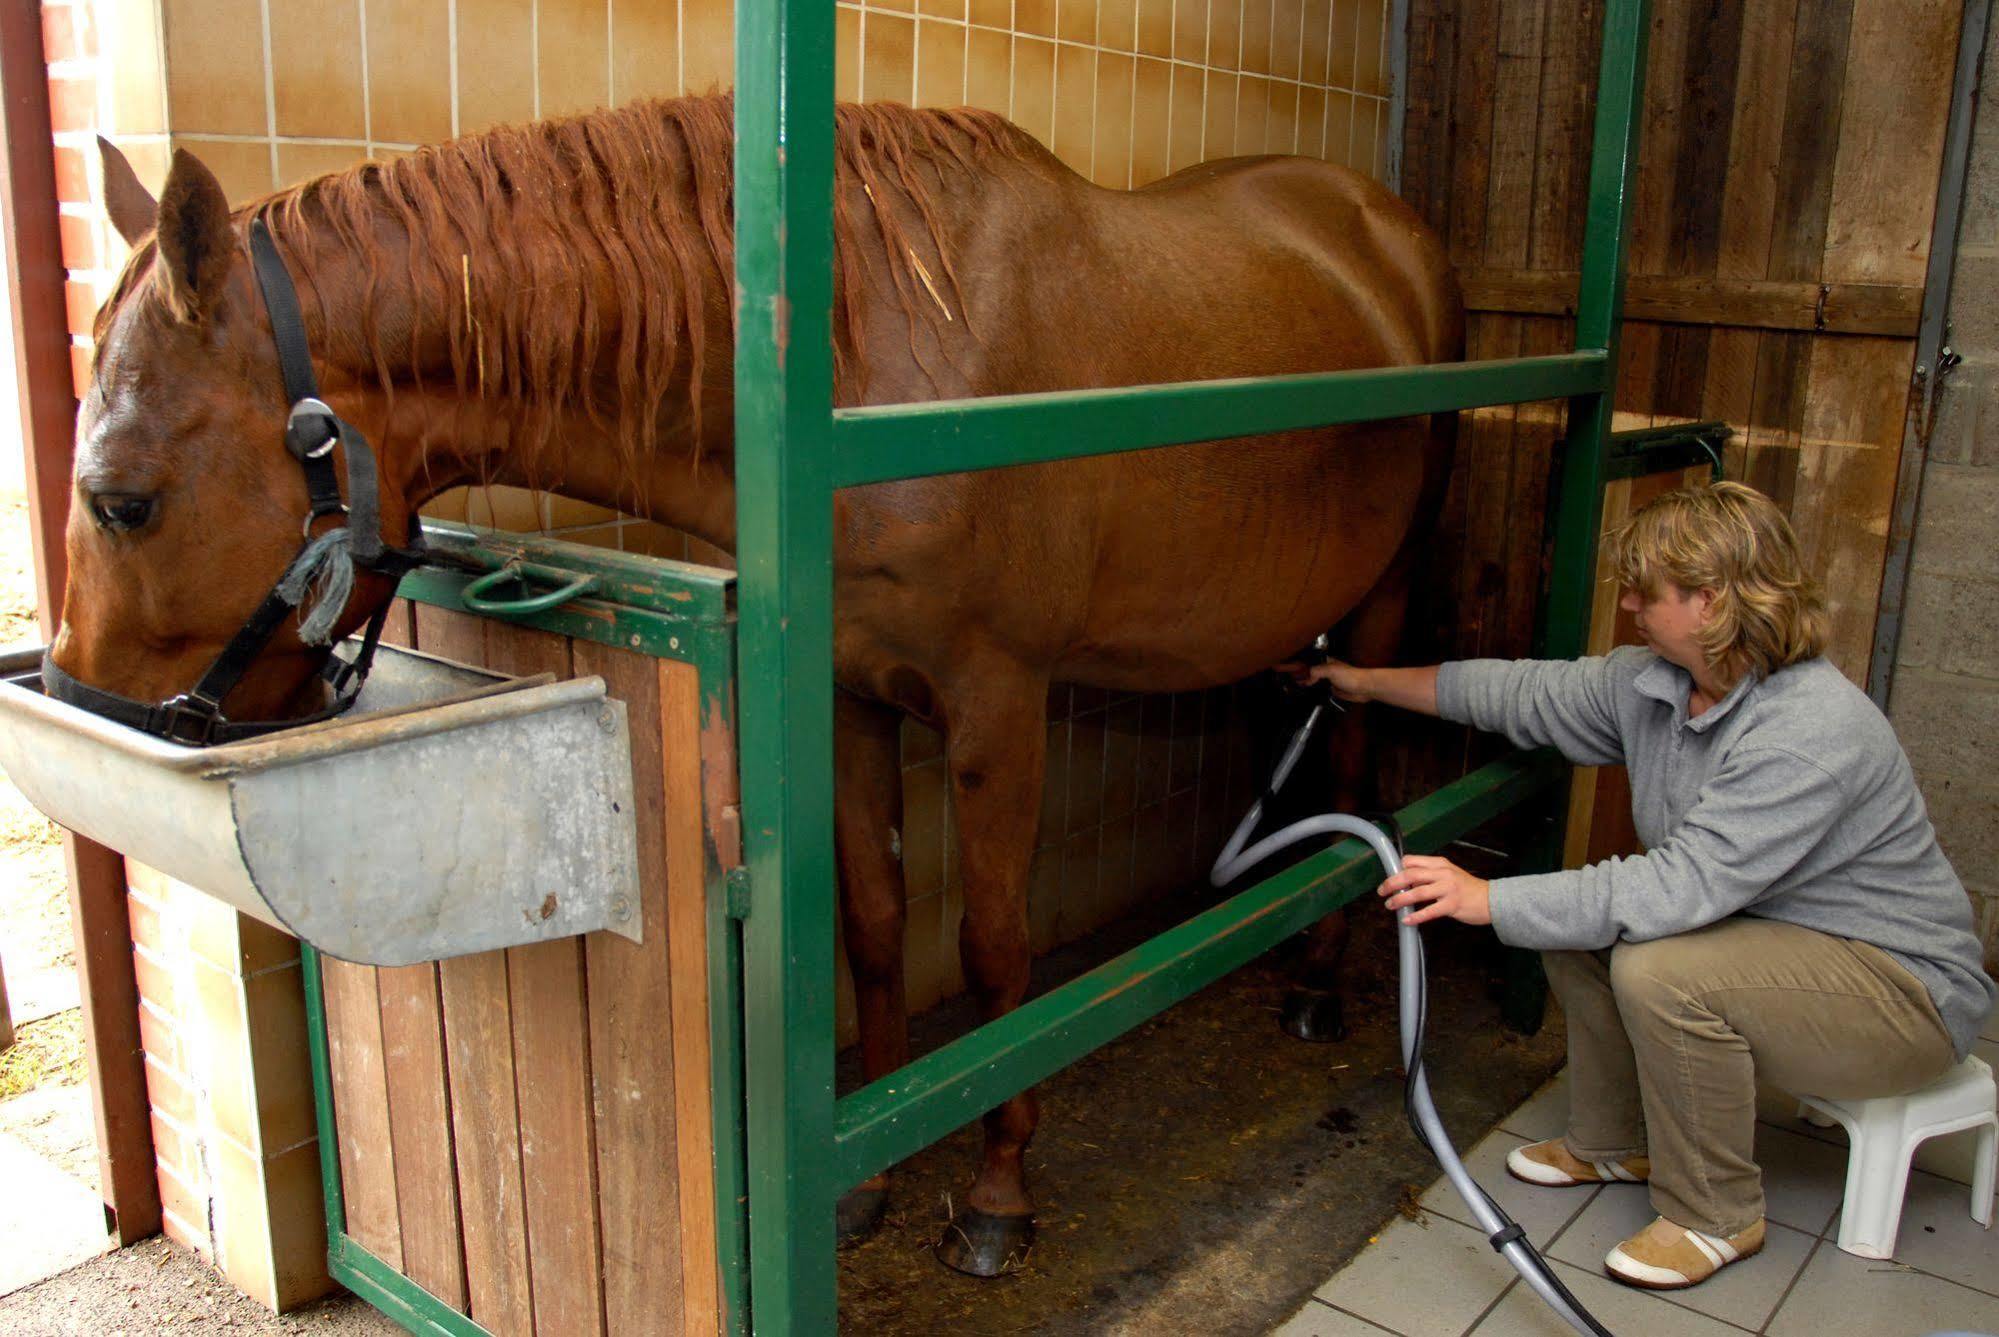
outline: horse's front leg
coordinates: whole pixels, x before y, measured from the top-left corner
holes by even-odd
[[[1031,961],[1026,890],[1042,792],[1046,754],[1046,680],[1014,665],[1003,663],[966,677],[977,686],[946,702],[948,770],[959,839],[964,908],[959,945],[966,974],[988,1021],[1018,1007],[1027,993]],[[961,1272],[989,1278],[1015,1269],[1023,1262],[1034,1238],[1033,1203],[1026,1184],[1024,1154],[1039,1115],[1032,1089],[1017,1094],[984,1116],[984,1158],[965,1204],[959,1208],[938,1244],[939,1258]]]
[[[835,831],[846,954],[854,979],[863,1073],[869,1083],[908,1063],[909,1055],[904,962],[905,892],[897,840],[902,807],[899,743],[900,712],[840,690],[835,696]],[[887,1201],[888,1175],[884,1172],[847,1191],[838,1204],[838,1229],[842,1240],[863,1237],[880,1223]]]

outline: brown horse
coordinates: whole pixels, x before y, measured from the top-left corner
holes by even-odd
[[[60,667],[82,681],[150,702],[186,689],[297,551],[306,490],[280,442],[286,409],[272,331],[244,250],[249,218],[266,218],[297,281],[325,400],[376,443],[387,535],[440,490],[479,480],[528,484],[643,513],[727,549],[734,545],[730,101],[687,98],[485,133],[319,179],[232,214],[213,175],[179,152],[157,204],[106,145],[107,208],[135,252],[98,320],[95,377],[79,419]],[[962,852],[964,968],[988,1016],[1019,1005],[1030,979],[1026,883],[1042,788],[1050,682],[1161,692],[1228,683],[1269,665],[1345,619],[1353,658],[1393,654],[1412,549],[1449,473],[1449,431],[1409,419],[854,488],[836,499],[837,845],[866,1076],[873,1080],[907,1061],[897,725],[905,713],[943,731]],[[1273,157],[1207,163],[1133,193],[1092,187],[999,117],[874,105],[838,109],[835,351],[839,402],[858,404],[1409,364],[1461,357],[1462,300],[1441,247],[1407,207],[1367,177],[1316,161]],[[990,1275],[1023,1249],[1033,1226],[1022,1156],[1038,1116],[1031,1091],[987,1114],[984,1161],[943,1253],[955,1267]],[[320,706],[319,662],[290,622],[230,698],[231,718],[289,718]],[[390,595],[389,580],[364,575],[338,629],[345,634]],[[864,1219],[882,1203],[884,1176],[843,1204]],[[1330,963],[1343,934],[1323,927],[1314,959]]]

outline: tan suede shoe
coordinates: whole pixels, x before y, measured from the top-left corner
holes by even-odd
[[[1561,1187],[1607,1183],[1643,1183],[1649,1178],[1649,1159],[1642,1155],[1617,1160],[1583,1161],[1569,1152],[1562,1138],[1515,1147],[1507,1156],[1506,1167],[1512,1177],[1537,1186]]]
[[[1605,1260],[1605,1270],[1612,1279],[1636,1287],[1655,1290],[1676,1290],[1699,1284],[1727,1265],[1759,1253],[1765,1242],[1765,1223],[1761,1218],[1740,1233],[1724,1238],[1683,1227],[1660,1216],[1646,1228],[1610,1251]]]

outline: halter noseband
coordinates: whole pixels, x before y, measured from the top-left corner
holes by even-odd
[[[301,718],[273,721],[229,721],[221,705],[290,613],[304,601],[306,583],[322,562],[343,560],[397,580],[426,561],[412,518],[410,547],[388,547],[381,538],[379,482],[372,450],[363,435],[320,400],[295,288],[261,217],[250,225],[250,247],[257,281],[273,329],[289,411],[284,443],[304,472],[310,503],[300,550],[269,593],[190,690],[159,704],[149,704],[80,682],[60,668],[49,653],[44,655],[41,678],[49,696],[165,740],[194,746],[232,742],[335,717],[351,707],[368,675],[389,608],[387,600],[369,619],[358,655],[350,662],[332,654],[320,673],[335,695],[328,708]],[[345,554],[311,532],[315,521],[330,514],[346,516]],[[332,459],[335,445],[344,446],[348,489],[344,501]]]

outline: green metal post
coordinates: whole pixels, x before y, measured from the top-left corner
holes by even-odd
[[[333,1107],[323,989],[323,978],[318,951],[309,944],[301,943],[301,979],[305,1006],[309,1058],[313,1084],[314,1106],[330,1259],[337,1254],[339,1242],[345,1235],[344,1195],[338,1157],[337,1124]]]
[[[1569,399],[1567,436],[1555,493],[1555,533],[1549,585],[1537,637],[1537,654],[1570,659],[1587,651],[1596,572],[1602,494],[1608,470],[1632,183],[1636,167],[1646,69],[1649,0],[1610,0],[1605,14],[1576,335],[1577,350],[1602,350],[1608,372],[1602,389]],[[1526,1034],[1538,1030],[1545,1010],[1546,979],[1534,954],[1506,948],[1501,1003],[1505,1024]],[[1526,816],[1537,828],[1528,835],[1522,863],[1528,870],[1550,870],[1562,866],[1571,784],[1556,785],[1544,809]]]
[[[830,1334],[836,1325],[835,1206],[838,1191],[824,1165],[833,1135],[833,992],[831,366],[834,6],[822,0],[738,0],[736,27],[737,490],[741,753],[745,855],[756,897],[745,931],[745,1048],[753,1325],[757,1334]]]
[[[1575,657],[1586,650],[1596,564],[1597,545],[1625,281],[1626,244],[1645,83],[1649,0],[1610,0],[1605,15],[1576,335],[1577,350],[1603,350],[1608,365],[1604,388],[1569,400],[1567,441],[1558,482],[1555,540],[1550,585],[1541,623],[1540,652],[1549,657]]]

